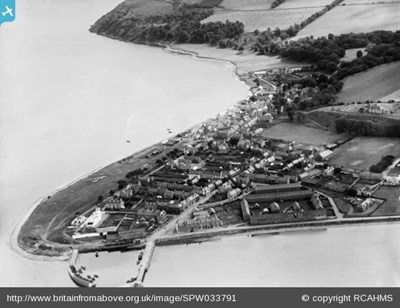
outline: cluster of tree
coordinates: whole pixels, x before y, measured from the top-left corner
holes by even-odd
[[[330,40],[334,40],[336,44],[345,49],[360,48],[367,47],[368,44],[389,44],[398,39],[398,33],[391,31],[377,30],[379,31],[375,31],[367,33],[355,33],[343,34],[336,36],[330,34],[329,37]]]
[[[276,0],[272,2],[270,8],[272,9],[276,7],[277,7],[284,2],[286,1],[284,0]]]
[[[125,176],[126,179],[130,181],[135,180],[133,179],[137,179],[138,176],[141,175],[144,170],[141,167],[140,169],[132,170],[134,171],[129,171]],[[119,183],[118,184],[119,186]]]
[[[341,58],[345,55],[345,50],[336,44],[325,37],[322,37],[314,40],[295,42],[291,44],[286,48],[281,50],[280,56],[296,61],[314,63],[311,67],[312,70],[325,71],[323,72],[332,73],[336,71]]]
[[[190,8],[213,8],[218,6],[224,1],[222,0],[202,0],[202,1],[195,3],[183,3],[184,6]]]
[[[335,76],[331,76],[324,73],[315,72],[310,75],[306,76],[301,79],[288,82],[288,86],[289,88],[296,84],[300,85],[304,88],[312,88],[307,93],[302,95],[302,97],[297,96],[294,100],[294,104],[297,110],[302,110],[302,111],[332,104],[335,99],[335,95],[342,89],[343,83],[342,81],[338,80]],[[292,120],[294,119],[294,110],[287,110],[289,118]]]
[[[391,155],[387,155],[387,156],[382,157],[382,159],[376,164],[370,167],[369,171],[373,173],[382,173],[386,168],[392,164],[395,158],[395,157]]]
[[[374,122],[370,121],[351,119],[342,117],[342,118],[337,119],[335,122],[335,128],[338,133],[345,133],[343,132],[353,133],[359,135],[364,135],[371,136],[376,135],[377,131],[377,128]]]
[[[400,137],[400,123],[398,122],[396,123],[391,123],[390,125],[386,125],[384,133],[385,133],[385,136],[392,137]]]
[[[147,18],[136,27],[140,33],[140,40],[143,42],[161,42],[194,43],[208,43],[212,45],[216,45],[222,41],[231,40],[236,41],[244,31],[244,25],[239,22],[229,22],[231,21],[203,23],[199,22],[212,14],[212,10],[206,9],[180,9],[178,13],[172,15],[158,16],[152,16]]]
[[[366,55],[362,55],[350,62],[341,62],[336,73],[337,78],[341,79],[349,75],[352,75],[369,69],[385,63],[388,63],[400,60],[400,39],[390,44],[382,44],[371,47]]]
[[[385,123],[379,122],[376,123],[372,120],[359,119],[351,119],[343,117],[339,118],[335,121],[335,128],[338,133],[345,133],[343,132],[351,133],[359,135],[376,136],[400,137],[400,121],[389,121]]]
[[[238,40],[244,31],[244,25],[239,22],[217,22],[201,23],[201,21],[213,14],[212,7],[221,3],[221,0],[204,0],[198,3],[182,5],[171,13],[160,15],[151,15],[143,18],[137,17],[130,17],[133,15],[129,11],[125,10],[114,12],[114,14],[107,15],[94,27],[90,30],[101,34],[119,38],[125,41],[144,43],[174,42],[181,43],[208,43],[212,45],[217,45],[222,41],[230,40],[234,41]]]

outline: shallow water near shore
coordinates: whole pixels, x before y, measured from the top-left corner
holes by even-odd
[[[31,261],[12,251],[7,243],[13,225],[34,201],[87,172],[121,158],[169,136],[168,127],[175,133],[225,109],[247,95],[247,88],[232,76],[232,67],[219,62],[211,62],[170,54],[158,48],[123,43],[92,34],[87,31],[91,23],[118,4],[122,0],[73,0],[65,1],[43,0],[20,0],[18,4],[18,16],[15,23],[1,25],[0,32],[0,253],[4,265],[1,270],[1,286],[75,286],[68,276],[66,262]],[[146,286],[290,286],[322,285],[341,286],[352,285],[399,286],[400,224],[382,224],[377,226],[333,228],[325,232],[282,234],[269,237],[255,237],[237,236],[203,243],[156,248],[149,272],[145,279]],[[81,260],[87,269],[107,280],[104,285],[118,285],[136,274],[136,252],[123,254],[116,252],[94,260],[92,255],[83,256]]]
[[[311,287],[387,287],[400,285],[399,255],[400,251],[400,223],[392,223],[353,227],[345,226],[309,231],[299,231],[283,232],[275,235],[250,237],[243,235],[226,237],[218,241],[205,242],[199,245],[181,245],[156,247],[149,271],[146,275],[145,286],[154,287],[170,286],[183,287],[187,286],[196,287]]]

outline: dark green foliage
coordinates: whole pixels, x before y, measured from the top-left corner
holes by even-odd
[[[278,6],[284,2],[286,1],[284,0],[274,0],[276,1],[272,2],[270,7],[273,8],[277,7]]]
[[[126,187],[128,183],[126,180],[119,180],[117,181],[118,187],[119,191],[120,190]]]
[[[188,4],[183,4],[187,7],[194,8],[212,8],[218,6],[222,3],[223,0],[202,0],[202,1],[198,3]]]
[[[341,173],[342,171],[343,170],[339,167],[335,167],[337,168],[334,168],[334,174],[337,175]]]
[[[351,187],[351,188],[346,189],[346,194],[351,197],[356,197],[357,195],[357,190],[355,188]]]
[[[387,155],[389,156],[382,157],[381,161],[377,163],[377,164],[370,167],[370,172],[375,173],[379,173],[383,172],[386,168],[392,164],[395,158],[395,157],[391,155]]]
[[[370,121],[352,119],[348,119],[343,117],[338,119],[335,122],[335,127],[337,132],[340,133],[348,132],[349,133],[353,133],[359,135],[363,135],[372,136],[376,134],[377,128],[374,122]]]
[[[96,23],[90,30],[105,35],[116,36],[121,40],[142,43],[158,43],[162,42],[167,43],[173,42],[182,43],[208,43],[212,45],[225,44],[227,48],[233,45],[232,41],[236,42],[244,31],[244,27],[242,23],[238,22],[217,22],[201,23],[199,22],[213,14],[212,8],[221,3],[221,0],[205,0],[196,4],[186,4],[179,8],[175,9],[173,13],[162,15],[153,15],[142,18],[131,17],[130,11],[117,11],[102,18],[101,22]]]

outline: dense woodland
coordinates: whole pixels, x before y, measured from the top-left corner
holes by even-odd
[[[400,121],[392,122],[382,125],[382,123],[376,123],[372,120],[356,119],[347,118],[343,117],[336,120],[335,123],[335,128],[338,133],[350,133],[358,135],[375,136],[400,137]]]
[[[173,13],[153,15],[142,18],[131,16],[129,10],[120,9],[105,16],[91,28],[91,31],[108,36],[117,37],[122,40],[140,43],[169,43],[173,42],[180,43],[207,43],[214,46],[216,45],[230,47],[225,43],[230,40],[234,41],[238,40],[244,31],[243,23],[230,21],[201,23],[200,21],[208,17],[213,14],[212,8],[220,4],[223,0],[204,0],[194,4],[183,4],[174,8]]]

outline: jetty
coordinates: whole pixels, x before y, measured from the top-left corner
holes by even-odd
[[[147,242],[145,250],[144,249],[142,260],[141,258],[137,276],[136,280],[125,284],[120,286],[121,287],[143,287],[144,277],[150,266],[155,247],[155,240],[151,240]]]
[[[72,252],[71,256],[68,263],[68,273],[71,279],[77,286],[82,287],[96,287],[95,278],[89,278],[83,276],[85,275],[81,275],[81,273],[77,268],[76,266],[79,255],[79,251],[75,248]]]

